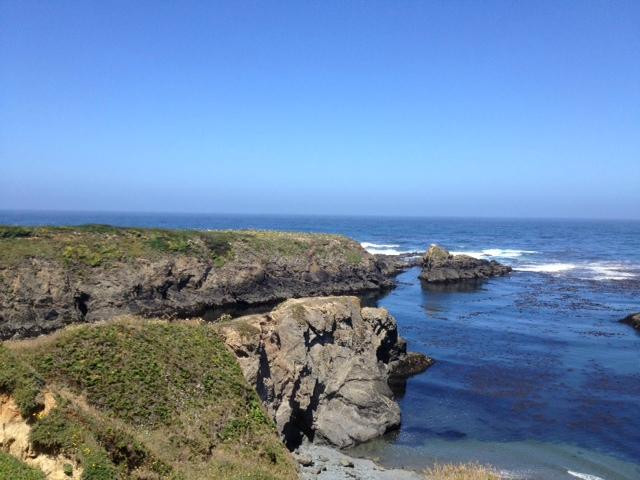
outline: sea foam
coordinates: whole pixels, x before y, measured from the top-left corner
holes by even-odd
[[[539,252],[531,250],[508,249],[494,248],[490,248],[488,249],[484,249],[480,251],[455,251],[449,252],[454,255],[459,255],[461,254],[470,256],[476,258],[480,259],[489,257],[510,258],[516,258],[520,257],[524,254],[534,254]]]
[[[411,253],[408,251],[397,250],[400,246],[396,244],[378,244],[370,242],[362,242],[361,246],[371,254],[397,255],[405,253]]]
[[[594,475],[577,472],[570,470],[566,472],[570,475],[583,480],[606,480],[601,477],[596,476]]]
[[[514,266],[514,270],[519,271],[527,272],[548,273],[557,273],[575,269],[577,265],[570,263],[543,263],[541,264],[526,264],[515,267]]]

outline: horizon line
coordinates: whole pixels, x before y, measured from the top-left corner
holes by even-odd
[[[479,215],[475,216],[455,215],[418,215],[396,214],[354,213],[272,213],[258,212],[254,213],[240,212],[169,211],[141,210],[137,211],[109,210],[38,209],[10,209],[0,208],[0,212],[12,213],[75,214],[109,214],[132,215],[171,215],[222,216],[289,217],[335,217],[352,218],[356,217],[379,218],[434,219],[486,220],[565,220],[588,221],[640,221],[640,217],[633,218],[625,217],[575,217],[517,216],[505,216]]]

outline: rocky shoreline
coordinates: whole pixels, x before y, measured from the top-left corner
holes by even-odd
[[[368,460],[351,458],[337,450],[371,440],[401,426],[401,412],[393,392],[402,391],[407,378],[428,369],[434,361],[423,354],[407,351],[406,341],[398,335],[396,320],[385,309],[364,307],[354,293],[381,292],[394,286],[394,276],[408,269],[421,266],[420,279],[438,285],[507,274],[510,267],[461,255],[454,256],[434,245],[425,254],[371,255],[356,242],[341,236],[261,232],[190,232],[89,226],[68,228],[16,229],[0,228],[0,339],[31,337],[55,331],[69,324],[101,322],[123,315],[174,319],[202,316],[227,309],[259,308],[261,312],[234,318],[216,315],[212,327],[235,355],[247,383],[254,388],[284,443],[299,461],[301,478],[415,480],[422,476],[410,471],[385,469]]]
[[[119,315],[130,314],[148,317],[183,318],[200,316],[213,308],[261,305],[293,298],[324,295],[341,295],[384,290],[393,286],[394,282],[374,257],[353,240],[334,235],[279,233],[275,232],[209,232],[129,229],[100,226],[21,229],[9,227],[0,227],[0,339],[30,337],[54,331],[68,324],[101,321]]]
[[[373,460],[352,457],[328,446],[309,444],[302,444],[294,453],[294,457],[300,465],[300,480],[424,480],[424,476],[414,471],[401,469],[386,469],[377,464]]]

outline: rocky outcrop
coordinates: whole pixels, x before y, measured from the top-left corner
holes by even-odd
[[[379,268],[373,256],[365,251],[358,243],[343,237],[324,235],[283,234],[274,232],[242,233],[222,232],[233,239],[225,244],[224,257],[215,257],[217,244],[209,250],[207,232],[189,234],[183,244],[170,244],[169,248],[191,248],[195,253],[169,250],[140,254],[137,242],[148,248],[156,238],[146,231],[118,230],[114,233],[64,232],[55,231],[44,238],[0,239],[0,339],[31,337],[50,332],[72,323],[93,322],[124,314],[132,314],[150,317],[187,317],[198,316],[215,307],[257,305],[299,297],[356,293],[390,288],[394,283]],[[26,255],[21,253],[28,248],[37,253]],[[101,241],[97,247],[87,247]]]
[[[236,355],[248,381],[254,385],[289,447],[295,449],[305,438],[314,442],[346,447],[371,439],[399,426],[400,422],[400,408],[394,400],[388,383],[390,379],[424,370],[431,362],[420,354],[407,354],[405,341],[398,337],[396,321],[386,310],[377,308],[362,308],[357,297],[323,297],[288,300],[267,314],[242,317],[219,325],[219,331]]]
[[[621,320],[621,322],[629,325],[640,331],[640,311],[639,313],[631,314]]]
[[[508,274],[512,269],[495,261],[489,261],[482,259],[477,259],[467,255],[453,255],[443,248],[435,245],[432,245],[422,259],[422,270],[419,277],[426,282],[431,283],[449,283],[470,280],[484,279],[494,276],[498,276]]]
[[[391,277],[395,276],[409,269],[410,268],[420,266],[422,262],[423,253],[417,252],[413,252],[411,253],[405,253],[397,255],[375,254],[374,256],[381,272],[385,275]]]

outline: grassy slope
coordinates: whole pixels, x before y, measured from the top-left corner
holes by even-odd
[[[0,451],[0,479],[13,480],[44,480],[44,475],[39,471],[28,466],[11,456],[5,453]]]
[[[249,479],[281,479],[296,478],[294,462],[278,438],[271,420],[267,418],[254,391],[247,385],[235,359],[211,327],[197,322],[168,323],[159,321],[125,318],[108,324],[72,327],[50,336],[28,341],[10,343],[0,348],[0,389],[12,393],[24,416],[34,420],[31,438],[35,450],[51,453],[63,452],[75,459],[84,467],[84,480],[143,478],[203,479],[208,478]],[[46,416],[39,413],[42,388],[51,389],[57,395],[57,407]]]
[[[136,258],[158,258],[165,255],[189,255],[212,261],[214,265],[219,267],[247,251],[258,256],[293,256],[305,254],[315,247],[320,247],[319,254],[335,255],[354,265],[362,260],[362,251],[357,244],[343,237],[334,235],[274,232],[260,231],[215,231],[169,230],[113,227],[102,225],[86,225],[75,227],[14,227],[0,226],[0,266],[11,266],[19,263],[26,258],[40,258],[59,261],[66,264],[92,267],[107,266],[120,262],[126,262]]]

